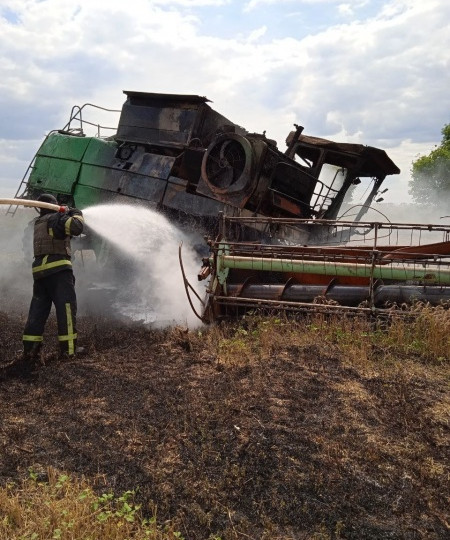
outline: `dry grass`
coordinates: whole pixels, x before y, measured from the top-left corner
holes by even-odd
[[[412,317],[397,316],[394,311],[390,321],[371,320],[364,316],[359,317],[339,315],[329,316],[314,314],[295,320],[282,317],[270,317],[248,316],[233,324],[223,324],[209,329],[205,336],[200,332],[201,339],[207,341],[210,352],[217,355],[221,362],[233,365],[244,365],[256,357],[262,360],[268,359],[288,347],[319,347],[328,354],[336,354],[343,355],[347,365],[371,371],[383,369],[398,369],[399,361],[407,359],[425,367],[439,366],[444,369],[449,366],[450,354],[450,310],[440,307],[435,308],[419,305],[411,310]]]
[[[148,519],[143,517],[140,505],[134,503],[134,493],[130,491],[116,497],[111,493],[99,495],[95,493],[87,482],[59,472],[54,469],[38,473],[31,470],[29,476],[19,487],[12,483],[0,489],[0,538],[4,540],[91,540],[106,539],[110,540],[137,539],[164,540],[183,538],[167,524],[163,528],[157,524],[155,508],[152,517]]]
[[[394,324],[389,327],[386,343],[401,351],[418,355],[423,360],[433,363],[448,363],[450,352],[450,310],[443,306],[432,308],[428,306],[417,305],[412,311],[418,315],[411,323],[404,319],[396,319]]]
[[[0,384],[0,470],[4,482],[17,482],[0,490],[0,536],[1,540],[96,539],[176,539],[178,530],[188,540],[233,540],[243,538],[271,540],[388,539],[439,540],[448,534],[448,453],[450,416],[449,377],[449,311],[421,306],[414,318],[395,317],[383,322],[360,317],[305,316],[298,318],[247,316],[235,322],[189,332],[180,328],[158,331],[79,322],[90,356],[72,363],[44,365],[37,381],[29,385],[16,381]],[[9,348],[23,325],[0,315],[0,337]],[[35,472],[22,484],[21,479],[35,462],[44,466],[45,479]],[[112,490],[119,496],[101,495]]]

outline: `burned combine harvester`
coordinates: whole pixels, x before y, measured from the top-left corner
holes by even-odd
[[[218,237],[209,240],[210,256],[204,259],[198,278],[202,280],[209,277],[208,292],[199,317],[208,322],[241,314],[249,310],[294,311],[314,310],[328,313],[338,310],[350,313],[391,314],[393,309],[419,302],[432,305],[450,305],[450,226],[394,223],[305,220],[278,218],[236,218],[223,216]],[[327,231],[328,245],[287,245],[283,243],[266,243],[263,239],[271,230],[275,236],[278,227],[302,227]],[[236,242],[232,240],[236,226],[249,226],[251,220],[253,230],[261,230],[261,242]],[[319,233],[312,232],[310,237],[319,237]]]
[[[222,212],[229,216],[257,216],[336,219],[349,189],[365,178],[372,183],[358,221],[375,198],[385,177],[400,171],[383,150],[356,144],[337,143],[303,135],[301,126],[288,135],[286,153],[278,150],[276,142],[263,134],[249,133],[212,109],[206,98],[198,96],[127,92],[116,133],[108,138],[85,136],[84,130],[89,124],[83,117],[91,105],[73,108],[69,122],[63,129],[49,133],[37,153],[18,190],[17,196],[35,200],[42,192],[50,192],[56,195],[60,203],[84,208],[95,204],[139,202],[160,210],[171,219],[210,234],[217,230],[218,214]],[[307,228],[291,229],[278,230],[280,239],[286,232],[293,242],[308,242],[311,230]],[[313,241],[326,241],[326,227],[318,235]],[[240,231],[247,240],[252,230]]]
[[[449,228],[435,226],[409,226],[362,222],[386,177],[401,172],[383,150],[358,144],[339,143],[305,135],[300,125],[286,137],[287,150],[283,152],[264,134],[250,133],[212,109],[206,98],[193,95],[158,94],[125,91],[127,98],[120,112],[96,108],[99,113],[121,113],[117,128],[104,128],[85,119],[92,105],[73,108],[69,121],[63,129],[50,132],[43,142],[19,186],[17,197],[35,200],[43,192],[54,193],[60,203],[81,208],[104,203],[138,203],[159,210],[174,223],[208,236],[210,255],[205,258],[200,278],[211,277],[200,315],[203,320],[210,321],[257,307],[294,310],[313,305],[340,305],[352,309],[377,309],[389,302],[412,302],[417,299],[436,304],[449,299]],[[339,220],[346,197],[361,182],[366,182],[365,198],[352,222]],[[92,242],[92,234],[85,245],[101,251],[101,242]],[[85,132],[90,125],[97,128],[97,136],[87,136]],[[101,137],[105,129],[113,129],[114,135]],[[431,232],[431,241],[425,242],[425,232]]]

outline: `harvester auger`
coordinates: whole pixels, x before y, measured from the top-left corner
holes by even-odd
[[[377,222],[357,222],[263,218],[239,218],[222,216],[219,236],[213,240],[209,238],[210,256],[204,259],[199,279],[210,278],[202,316],[205,323],[240,315],[250,310],[285,311],[296,312],[310,310],[326,312],[338,311],[382,314],[394,308],[421,302],[435,306],[450,302],[450,226]],[[309,230],[312,238],[316,227],[328,232],[326,245],[297,245],[278,240],[286,229]],[[260,241],[244,242],[231,240],[237,236],[235,230],[249,228],[260,233]]]

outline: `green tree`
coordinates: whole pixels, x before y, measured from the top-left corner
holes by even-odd
[[[441,144],[431,151],[429,155],[422,156],[412,163],[412,177],[409,183],[409,193],[416,203],[437,206],[448,206],[450,203],[450,124],[446,124],[441,131],[443,137]]]

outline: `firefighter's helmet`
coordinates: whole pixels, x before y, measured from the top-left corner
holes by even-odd
[[[38,197],[37,201],[42,202],[49,203],[57,205],[59,203],[58,202],[55,196],[49,193],[43,193]],[[51,213],[55,212],[57,210],[45,208],[40,208],[38,209],[40,216],[42,216]]]
[[[37,200],[40,202],[44,202],[54,204],[58,204],[58,202],[55,196],[49,193],[44,193],[39,196]]]

